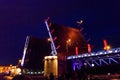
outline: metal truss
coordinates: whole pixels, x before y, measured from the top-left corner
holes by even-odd
[[[120,57],[119,59],[113,58],[108,58],[106,59],[91,60],[85,60],[86,66],[92,67],[97,66],[107,65],[114,64],[119,64],[120,62]]]
[[[99,66],[106,65],[115,64],[119,64],[120,62],[120,53],[116,53],[118,54],[109,54],[102,56],[98,56],[86,58],[81,59],[85,62],[83,63],[87,63],[86,64],[85,66],[90,67]]]
[[[120,64],[120,52],[116,53],[111,54],[113,53],[109,54],[103,55],[92,56],[80,58],[74,59],[72,59],[73,65],[73,70],[80,70],[81,68],[81,66],[89,67],[100,66],[114,64]]]
[[[76,70],[80,70],[83,65],[86,67],[89,67],[100,66],[114,64],[120,64],[120,55],[119,55],[115,57],[114,56],[112,57],[106,57],[98,58],[84,59],[86,58],[82,59],[72,60],[73,64],[72,63],[73,67],[74,72]]]

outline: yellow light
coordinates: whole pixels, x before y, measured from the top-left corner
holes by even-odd
[[[104,50],[110,50],[111,48],[108,44],[105,48],[104,46]]]
[[[71,39],[69,39],[68,42],[71,42]]]
[[[15,69],[12,69],[11,72],[14,73]]]
[[[71,39],[69,39],[65,42],[70,43],[71,41]]]
[[[107,50],[111,49],[111,47],[109,46],[107,46]]]
[[[57,56],[45,56],[45,59],[57,59]]]
[[[10,67],[12,67],[12,64],[10,64]]]
[[[19,62],[20,63],[23,61],[20,59]]]
[[[22,71],[21,70],[20,68],[17,68],[17,72],[18,74]]]

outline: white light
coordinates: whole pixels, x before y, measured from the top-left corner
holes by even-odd
[[[104,54],[107,54],[105,51]]]
[[[24,61],[26,54],[27,49],[29,41],[29,36],[27,36],[24,48],[23,55],[21,63],[21,67],[22,66],[24,65]]]
[[[98,55],[97,52],[96,55]]]
[[[102,52],[99,53],[100,55],[104,53]]]
[[[109,51],[108,52],[108,53],[112,53],[114,51],[111,50]]]
[[[30,74],[30,72],[27,72],[27,74]]]
[[[78,58],[78,56],[75,57]]]
[[[82,56],[78,55],[79,58]]]
[[[34,73],[37,74],[37,72]]]
[[[90,56],[90,54],[87,55]]]
[[[33,72],[30,73],[33,74]]]
[[[73,60],[75,57],[76,56],[73,56]]]
[[[38,72],[39,75],[41,72]]]
[[[96,54],[92,53],[90,54],[93,56]]]
[[[27,48],[24,48],[23,57],[21,62],[21,66],[23,66],[24,65],[24,61],[26,53]]]
[[[44,72],[45,71],[42,71],[42,75]]]
[[[93,67],[96,65],[92,64],[92,68]]]
[[[70,57],[66,58],[69,59],[73,59]]]
[[[115,54],[116,53],[119,51],[115,50]]]
[[[85,57],[87,57],[87,54],[84,54]]]

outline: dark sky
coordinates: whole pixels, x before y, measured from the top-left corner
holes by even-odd
[[[101,50],[103,45],[102,43],[102,39],[107,39],[107,40],[112,47],[119,47],[120,43],[120,16],[120,0],[0,0],[0,63],[1,65],[8,64],[17,64],[18,59],[22,58],[23,50],[26,36],[29,35],[40,37],[45,37],[47,34],[46,28],[44,23],[44,19],[50,16],[52,22],[68,26],[77,27],[84,27],[84,29],[82,32],[86,39],[92,38],[90,42],[96,49]],[[81,18],[84,22],[81,26],[77,26],[76,21],[81,20]]]

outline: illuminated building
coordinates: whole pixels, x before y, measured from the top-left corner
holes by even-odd
[[[17,75],[21,73],[21,69],[16,66],[10,65],[8,66],[0,66],[0,73],[3,74],[1,73],[6,74],[10,76],[14,76]]]
[[[58,75],[58,60],[57,56],[45,56],[44,59],[44,76],[48,76],[49,78],[50,73],[54,73],[52,74],[57,77]]]

